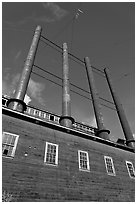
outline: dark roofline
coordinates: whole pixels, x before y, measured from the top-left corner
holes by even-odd
[[[134,149],[131,148],[127,146],[121,145],[117,143],[107,140],[100,138],[96,136],[87,134],[88,133],[81,132],[77,130],[65,127],[60,125],[61,124],[56,124],[49,121],[44,121],[41,119],[37,118],[33,116],[27,115],[23,113],[18,112],[4,107],[2,107],[2,114],[4,114],[13,117],[23,120],[40,125],[46,127],[47,127],[60,131],[65,132],[72,135],[72,134],[80,137],[95,141],[96,142],[102,143],[113,147],[121,149],[134,153]]]

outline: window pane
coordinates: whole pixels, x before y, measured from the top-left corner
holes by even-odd
[[[7,142],[7,144],[11,144],[12,140],[12,136],[8,135],[7,140],[6,144]]]
[[[2,139],[2,143],[7,143],[7,139],[8,137],[5,133],[5,136],[3,133]]]
[[[9,146],[8,151],[8,156],[12,156],[13,147]]]
[[[10,144],[12,139],[12,136],[7,133],[4,133],[3,136],[3,143]]]
[[[11,145],[15,146],[14,145],[16,138],[15,136],[12,136],[11,143]]]
[[[6,149],[3,149],[3,155],[8,155],[8,149],[4,148]]]

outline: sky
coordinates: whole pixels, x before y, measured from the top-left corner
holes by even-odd
[[[133,134],[135,134],[135,45],[135,2],[47,2],[3,2],[2,5],[2,93],[13,97],[17,86],[32,39],[36,26],[41,24],[42,30],[42,35],[60,46],[65,42],[67,43],[69,52],[70,52],[82,60],[88,56],[93,66],[101,70],[107,67],[109,67],[116,92],[119,97],[125,111],[126,116]],[[27,91],[26,100],[29,104],[54,113],[61,115],[62,97],[62,88],[47,80],[52,80],[57,83],[62,84],[60,80],[33,66],[33,72],[41,75],[41,77],[31,72],[31,76]],[[96,127],[96,124],[93,107],[91,100],[87,99],[86,97],[90,98],[90,95],[70,85],[71,90],[75,91],[84,96],[83,97],[71,91],[71,108],[72,116],[76,120]],[[34,64],[45,70],[62,77],[62,56],[60,52],[54,48],[46,44],[46,41],[41,37],[38,48],[36,58]],[[101,108],[104,119],[104,123],[107,129],[111,130],[110,137],[114,142],[119,138],[125,139],[116,111],[112,110],[113,104],[100,100],[101,104],[105,104]],[[89,92],[89,87],[86,74],[85,67],[72,59],[69,59],[70,77],[70,82]],[[100,97],[113,102],[105,77],[100,76],[98,71],[94,73],[95,84]],[[111,109],[106,107],[105,105],[111,107]]]

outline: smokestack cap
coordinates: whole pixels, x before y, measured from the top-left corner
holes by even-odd
[[[36,29],[37,31],[42,30],[42,27],[39,25],[37,25]]]

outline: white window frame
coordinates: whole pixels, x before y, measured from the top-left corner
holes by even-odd
[[[39,110],[34,109],[36,110],[34,110],[34,115],[37,116],[39,116]],[[37,114],[37,112],[38,112],[38,113]]]
[[[29,107],[27,107],[26,113],[30,114],[30,112],[31,108]]]
[[[40,111],[40,116],[41,118],[45,118],[45,113],[42,111]],[[42,117],[42,115],[43,115],[43,116]]]
[[[59,123],[59,117],[55,116],[54,117],[54,121],[58,123]]]
[[[30,108],[29,114],[31,115],[35,115],[35,109],[34,108]],[[31,114],[31,112],[32,112],[32,113]]]
[[[129,161],[126,161],[126,164],[129,176],[131,177],[129,178],[135,179],[135,177],[132,177],[130,173],[129,168],[127,163],[131,164],[132,166],[133,172],[135,176],[135,172],[134,168],[133,163]]]
[[[45,115],[45,119],[50,120],[50,113],[47,113],[46,111]]]
[[[44,163],[47,165],[57,166],[58,164],[58,144],[54,144],[52,143],[46,142],[45,151]],[[46,162],[47,155],[48,145],[52,145],[56,146],[56,151],[55,164],[51,164]]]
[[[107,174],[111,176],[116,176],[114,165],[112,157],[108,156],[104,156],[105,163]],[[108,167],[107,169],[107,164],[106,160],[107,158],[111,160],[112,168],[113,169],[113,173],[109,172]]]
[[[3,106],[7,106],[7,100],[2,98],[2,106]],[[4,105],[3,104],[3,100],[5,103]]]
[[[78,155],[79,169],[81,171],[85,171],[89,172],[90,171],[89,160],[89,156],[87,151],[79,150],[78,151]],[[86,153],[87,161],[87,169],[83,169],[80,165],[80,152],[85,153]]]
[[[7,158],[14,157],[17,145],[19,137],[20,136],[9,132],[3,132],[3,137],[5,133],[6,134],[16,137],[14,144],[14,146],[12,150],[12,152],[10,156],[6,155],[1,155],[4,157],[9,157]]]

